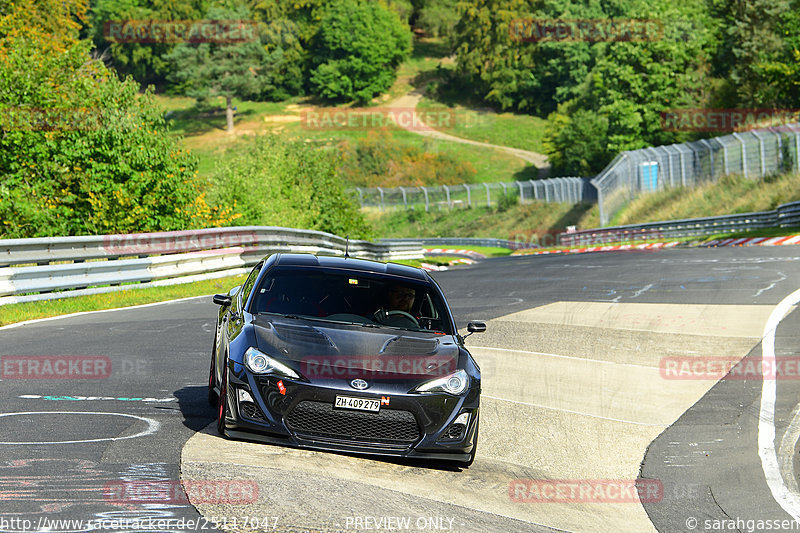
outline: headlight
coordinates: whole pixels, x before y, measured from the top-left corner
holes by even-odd
[[[268,356],[254,347],[249,347],[244,355],[244,362],[246,367],[252,372],[256,374],[278,374],[290,378],[299,379],[299,375],[289,367]]]
[[[462,394],[467,388],[469,381],[467,373],[462,369],[450,375],[427,382],[415,388],[412,392],[444,392],[455,395]]]

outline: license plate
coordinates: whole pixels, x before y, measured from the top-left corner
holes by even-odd
[[[339,408],[358,410],[376,412],[380,411],[380,401],[376,399],[370,399],[340,396],[336,396],[334,407]]]

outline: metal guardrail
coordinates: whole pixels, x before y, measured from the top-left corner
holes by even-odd
[[[410,244],[415,243],[421,246],[433,246],[437,247],[456,246],[479,246],[486,247],[505,248],[514,250],[519,249],[537,247],[533,244],[517,241],[492,238],[420,238],[418,239],[380,239],[379,242],[389,244]]]
[[[67,297],[90,293],[107,292],[158,284],[174,284],[243,273],[267,254],[278,252],[297,252],[343,256],[347,240],[329,233],[274,227],[237,227],[175,232],[167,232],[125,235],[113,235],[0,240],[0,305],[11,303]],[[422,246],[417,243],[376,243],[354,240],[349,243],[350,256],[384,261],[423,258]]]
[[[559,243],[564,246],[587,245],[640,241],[701,236],[732,232],[744,232],[758,229],[800,226],[800,201],[780,205],[776,210],[770,211],[658,222],[610,227],[559,234]]]

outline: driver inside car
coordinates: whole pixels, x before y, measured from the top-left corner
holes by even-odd
[[[416,291],[411,287],[399,285],[391,285],[387,291],[386,304],[375,313],[375,317],[378,322],[389,326],[419,328],[419,324],[412,314],[412,310],[416,295]]]

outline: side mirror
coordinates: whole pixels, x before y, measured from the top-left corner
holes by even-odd
[[[462,341],[472,334],[475,333],[480,333],[485,332],[486,328],[486,324],[484,322],[480,322],[474,321],[476,322],[468,322],[467,328],[468,334],[462,337]]]
[[[231,296],[227,295],[219,294],[213,295],[213,303],[222,306],[229,306],[232,304],[232,300]]]
[[[483,322],[479,322],[469,322],[467,326],[467,330],[470,334],[475,333],[482,333],[486,331],[486,324]]]

